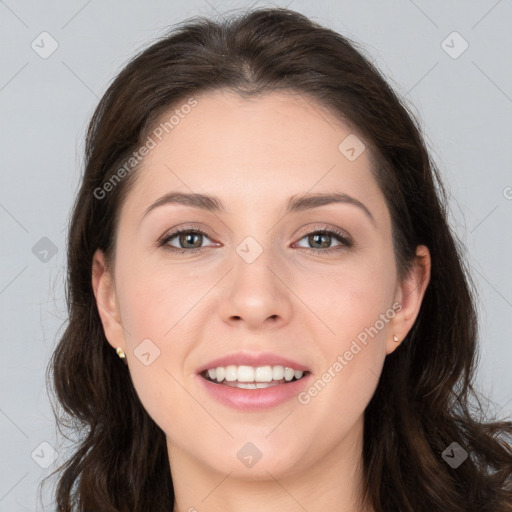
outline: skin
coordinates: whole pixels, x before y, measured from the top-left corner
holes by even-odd
[[[309,99],[279,91],[247,100],[225,90],[197,96],[198,104],[146,157],[134,186],[123,205],[116,240],[114,268],[108,268],[101,250],[94,255],[92,282],[106,337],[113,348],[123,347],[135,387],[144,408],[165,433],[176,498],[174,511],[304,511],[371,512],[373,508],[356,505],[360,489],[363,413],[376,388],[385,357],[399,346],[392,337],[402,340],[413,325],[430,277],[430,256],[427,247],[419,246],[412,270],[404,282],[399,282],[392,244],[390,215],[384,197],[371,173],[369,148],[351,162],[337,148],[353,130]],[[317,381],[350,346],[357,335],[372,325],[397,302],[402,308],[308,404],[301,404],[296,398],[264,411],[241,412],[215,402],[201,387],[195,370],[201,365],[226,354],[241,351],[271,351],[308,365]],[[349,204],[331,204],[296,213],[284,214],[286,202],[292,194],[344,192],[364,203],[373,216],[373,223],[360,207]],[[219,197],[225,205],[225,213],[213,213],[182,205],[168,204],[154,209],[143,219],[144,211],[159,198],[170,191],[209,194]],[[203,244],[200,252],[179,254],[157,246],[157,239],[174,228],[191,224],[212,234],[181,245],[179,236],[168,243],[177,248]],[[323,243],[332,253],[313,253],[324,245],[307,237],[316,226],[338,228],[349,235],[355,244],[349,249],[332,237]],[[262,246],[263,253],[249,265],[235,250],[250,235]],[[143,339],[150,339],[161,353],[149,366],[143,365],[133,352]],[[249,469],[235,455],[248,441],[257,446],[263,457]]]

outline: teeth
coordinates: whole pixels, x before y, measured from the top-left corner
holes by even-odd
[[[255,381],[262,382],[271,382],[273,379],[273,370],[271,366],[265,366],[263,367],[257,367],[255,370]]]
[[[207,374],[210,380],[220,382],[224,381],[229,382],[247,383],[248,384],[237,386],[249,389],[268,387],[267,383],[284,380],[288,382],[294,379],[298,379],[302,378],[304,372],[300,370],[295,370],[291,368],[278,365],[274,366],[269,366],[255,367],[243,365],[239,366],[233,365],[228,365],[230,366],[213,368],[207,370]]]
[[[237,380],[237,367],[233,365],[231,365],[226,367],[225,378],[226,382],[231,382]]]
[[[294,377],[295,372],[294,369],[286,367],[284,370],[284,377],[286,381],[291,381]]]
[[[250,383],[255,381],[255,370],[253,367],[247,366],[239,366],[237,370],[237,378],[238,382],[246,382]],[[236,366],[235,369],[236,371]]]
[[[227,385],[243,389],[261,389],[278,385],[278,383],[257,383],[251,382],[253,383],[232,382],[232,383],[225,384]]]
[[[272,373],[273,377],[273,380],[280,380],[284,378],[284,367],[282,366],[274,366],[273,369]]]

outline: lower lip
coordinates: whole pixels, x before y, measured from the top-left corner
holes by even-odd
[[[308,384],[311,377],[311,373],[309,373],[299,380],[287,383],[275,385],[267,388],[255,389],[244,389],[220,384],[212,382],[199,375],[198,377],[209,394],[217,401],[229,407],[240,410],[253,411],[266,409],[280,405],[297,396]]]

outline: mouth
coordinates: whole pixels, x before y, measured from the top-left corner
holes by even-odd
[[[222,405],[241,411],[251,412],[260,411],[276,407],[291,401],[311,383],[313,376],[311,369],[300,362],[271,352],[244,352],[233,353],[211,361],[198,368],[196,374],[206,395]]]
[[[306,370],[295,369],[287,366],[277,365],[272,366],[268,365],[265,366],[229,365],[210,368],[199,373],[203,379],[220,386],[226,386],[241,389],[252,390],[263,389],[281,385],[287,385],[305,378],[311,373]]]

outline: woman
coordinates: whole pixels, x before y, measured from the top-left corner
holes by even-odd
[[[91,121],[86,141],[86,169],[69,228],[69,323],[50,364],[55,392],[65,414],[87,429],[73,455],[62,468],[56,497],[61,511],[366,511],[512,511],[512,423],[485,422],[471,401],[477,327],[473,293],[458,242],[447,223],[445,194],[437,171],[426,150],[417,123],[377,71],[347,39],[288,9],[258,9],[219,24],[203,18],[187,21],[132,60],[108,88]]]

